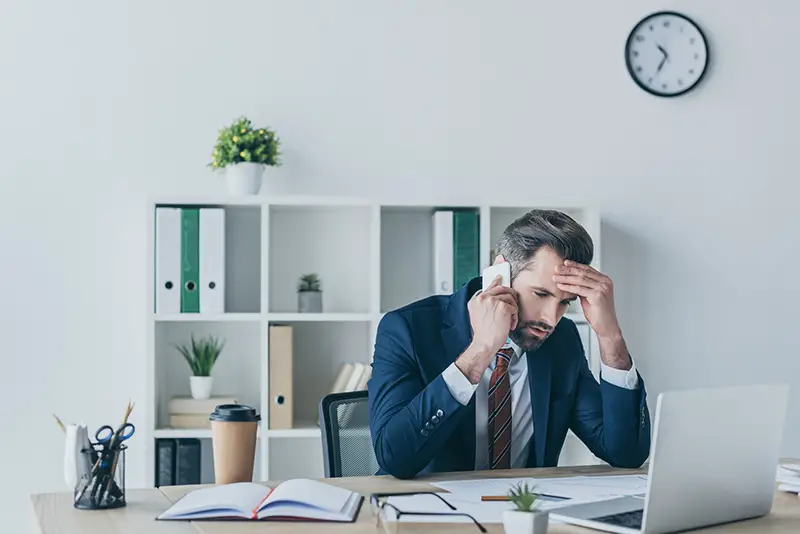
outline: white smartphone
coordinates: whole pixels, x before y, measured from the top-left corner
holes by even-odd
[[[511,275],[510,270],[510,263],[504,262],[485,268],[482,273],[482,290],[486,290],[487,288],[498,275],[501,275],[501,285],[510,287],[510,279]]]

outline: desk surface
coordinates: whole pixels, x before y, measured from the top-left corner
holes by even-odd
[[[188,492],[201,486],[173,486],[156,489],[128,490],[128,506],[122,509],[107,511],[86,511],[73,509],[71,493],[34,494],[32,499],[38,525],[42,534],[199,534],[264,533],[265,523],[231,522],[171,522],[155,521],[155,517]],[[622,470],[601,466],[544,469],[510,470],[501,474],[497,472],[473,472],[426,476],[411,480],[398,480],[391,477],[361,477],[326,479],[329,483],[357,491],[366,496],[376,492],[405,491],[442,491],[430,485],[429,481],[509,477],[544,477],[577,475],[646,473],[641,470]],[[698,530],[695,532],[724,533],[766,532],[776,534],[800,533],[800,498],[792,494],[776,491],[772,512],[765,517]],[[314,524],[315,534],[336,533],[378,533],[366,499],[355,524]],[[403,523],[401,532],[419,532],[464,533],[468,531],[464,524],[449,524],[427,525]],[[309,523],[274,523],[269,523],[269,533],[303,533],[309,531]],[[554,534],[565,533],[588,533],[592,530],[563,524],[551,524],[549,531]],[[486,524],[489,533],[503,533],[502,524]]]

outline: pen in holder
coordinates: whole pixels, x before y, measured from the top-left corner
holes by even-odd
[[[74,507],[87,510],[120,508],[126,506],[125,489],[125,453],[127,448],[120,439],[104,443],[93,443],[91,449],[83,449],[80,453],[87,456],[87,464],[92,466],[89,472],[83,473],[75,488],[74,495]]]

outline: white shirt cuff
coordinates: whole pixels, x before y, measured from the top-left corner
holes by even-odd
[[[442,372],[442,376],[452,396],[461,404],[466,406],[469,402],[474,393],[477,388],[477,384],[472,384],[454,363],[453,363]]]
[[[610,367],[606,365],[601,361],[601,375],[602,379],[613,385],[630,390],[636,389],[638,386],[638,377],[634,362],[631,359],[631,368],[628,370],[623,370]]]

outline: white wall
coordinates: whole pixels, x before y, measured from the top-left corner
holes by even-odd
[[[60,435],[50,413],[96,425],[118,420],[129,396],[144,410],[145,200],[146,194],[223,192],[223,184],[205,168],[217,129],[242,113],[277,129],[284,143],[286,165],[279,172],[291,191],[382,196],[426,194],[528,198],[531,203],[592,204],[604,208],[607,270],[617,282],[618,307],[631,348],[652,396],[666,388],[782,380],[794,383],[784,453],[800,456],[800,363],[795,313],[798,296],[796,124],[799,118],[796,27],[800,4],[775,0],[737,9],[724,0],[530,2],[458,0],[436,2],[310,1],[61,2],[8,0],[0,11],[0,167],[1,325],[5,366],[0,378],[2,415],[0,516],[24,525],[23,508],[31,491],[62,490]],[[626,75],[622,52],[627,32],[642,15],[659,8],[681,8],[698,20],[711,39],[713,68],[701,89],[683,98],[662,101],[642,93]],[[143,479],[143,459],[133,442],[128,471],[131,486]]]

